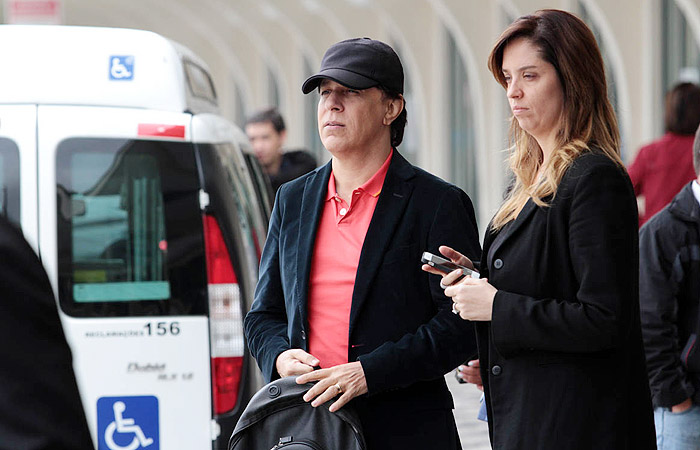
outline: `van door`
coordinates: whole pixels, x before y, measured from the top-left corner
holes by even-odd
[[[38,251],[37,206],[36,208],[37,190],[36,157],[36,105],[1,105],[0,110],[0,214],[22,228],[25,236],[34,249]]]
[[[201,191],[194,146],[187,141],[190,115],[117,108],[42,106],[38,107],[39,241],[47,271],[56,291],[66,334],[74,355],[74,365],[88,422],[99,449],[211,449],[213,436],[206,261],[200,198]]]

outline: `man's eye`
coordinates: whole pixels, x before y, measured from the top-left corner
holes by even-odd
[[[358,90],[348,89],[348,91],[347,92],[351,94],[358,94],[359,92]]]

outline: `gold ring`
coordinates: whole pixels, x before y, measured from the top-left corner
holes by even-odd
[[[339,383],[336,383],[334,386],[337,388],[338,392],[338,393],[342,393],[343,391]]]

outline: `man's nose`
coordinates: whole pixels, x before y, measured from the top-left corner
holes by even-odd
[[[338,92],[332,91],[326,97],[324,101],[324,106],[329,110],[342,110],[342,101]]]

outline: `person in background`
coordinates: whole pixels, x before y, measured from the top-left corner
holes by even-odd
[[[695,179],[686,185],[673,199],[670,204],[649,220],[640,230],[640,299],[642,327],[650,385],[655,412],[657,443],[659,450],[700,450],[700,334],[700,127],[695,136],[693,152]]]
[[[363,38],[342,41],[331,46],[322,59],[321,70],[303,83],[303,93],[318,92],[317,118],[320,140],[333,157],[326,165],[281,187],[275,200],[253,305],[244,322],[248,345],[268,382],[280,377],[298,376],[297,383],[317,382],[303,397],[315,407],[332,400],[331,413],[349,403],[358,413],[369,450],[456,450],[461,448],[452,410],[454,406],[444,375],[476,352],[473,324],[450,313],[450,302],[439,287],[439,279],[422,272],[420,262],[423,251],[437,252],[439,243],[462,246],[470,257],[478,257],[480,250],[475,214],[469,197],[460,189],[410,164],[399,152],[407,119],[403,95],[403,67],[397,54],[384,42]]]
[[[94,450],[72,366],[72,355],[64,335],[52,289],[45,271],[38,258],[19,230],[4,218],[0,217],[0,337],[2,344],[0,371],[0,450]]]
[[[286,139],[286,127],[283,119],[277,108],[270,108],[261,111],[252,116],[246,121],[245,130],[254,152],[264,171],[269,178],[274,196],[281,184],[292,180],[316,168],[316,161],[312,155],[303,150],[283,151],[283,147]]]
[[[670,202],[683,186],[696,177],[693,167],[692,154],[693,138],[695,131],[700,123],[700,86],[692,83],[679,83],[667,93],[665,103],[665,134],[659,139],[641,148],[628,170],[636,195],[643,198],[643,211],[640,215],[639,227]]]
[[[453,299],[453,309],[464,319],[476,323],[481,382],[484,388],[490,438],[494,450],[648,450],[656,448],[651,400],[644,361],[639,313],[637,206],[633,189],[620,157],[618,124],[608,97],[603,61],[592,31],[578,17],[561,10],[541,10],[516,20],[503,32],[491,52],[488,65],[495,79],[504,87],[512,111],[510,168],[515,175],[514,185],[487,229],[480,266],[481,277],[457,281],[458,270],[444,277],[445,294]],[[441,246],[441,253],[461,265],[472,266],[472,261],[448,246]],[[425,264],[425,271],[437,272]]]

